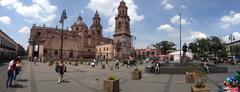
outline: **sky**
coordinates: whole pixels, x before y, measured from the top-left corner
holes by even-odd
[[[228,43],[229,42],[228,38],[230,34],[234,35],[235,41],[240,39],[240,5],[239,7],[240,0],[124,0],[128,7],[128,14],[131,20],[130,28],[131,32],[137,39],[132,41],[135,48],[145,48],[157,42],[165,40],[171,41],[175,43],[177,48],[179,48],[179,35],[180,13],[181,11],[182,37],[182,44],[187,43],[188,44],[198,38],[205,38],[211,36],[217,36],[219,37]],[[65,24],[64,28],[69,28],[76,21],[78,16],[82,16],[84,22],[90,27],[92,23],[92,19],[97,9],[99,13],[101,18],[101,23],[103,27],[103,36],[112,38],[113,33],[115,25],[115,21],[114,19],[117,13],[117,7],[121,0],[0,0],[0,29],[3,31],[17,42],[27,48],[30,34],[30,30],[35,23],[38,26],[43,26],[44,24],[48,27],[61,27],[59,20],[62,12],[65,8],[68,18],[65,20]]]

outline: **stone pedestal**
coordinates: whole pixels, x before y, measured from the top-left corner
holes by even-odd
[[[191,87],[191,92],[210,92],[210,91],[209,87],[205,86],[204,88],[196,88],[193,84]]]
[[[186,76],[186,83],[194,83],[196,78],[196,74],[194,72],[188,73],[187,71]]]
[[[142,71],[138,71],[140,70],[136,71],[133,71],[132,74],[132,79],[135,80],[140,80],[142,77]]]
[[[117,79],[115,80],[104,80],[103,92],[119,92],[119,80]]]
[[[189,63],[187,59],[187,56],[182,56],[181,59],[180,63],[181,62],[183,64]]]

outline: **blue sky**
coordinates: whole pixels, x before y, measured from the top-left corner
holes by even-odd
[[[182,12],[182,43],[189,43],[193,41],[197,38],[205,38],[209,36],[218,36],[225,41],[229,42],[228,37],[229,34],[233,34],[235,36],[236,40],[240,40],[240,5],[239,7],[240,0],[124,0],[127,4],[129,10],[128,13],[131,19],[131,30],[132,34],[136,36],[137,40],[134,40],[134,46],[137,48],[144,48],[154,43],[164,40],[168,40],[173,42],[177,44],[177,49],[179,46],[179,13]],[[88,27],[92,24],[92,18],[96,10],[98,10],[100,14],[101,19],[101,23],[103,26],[103,33],[105,37],[112,37],[114,29],[114,18],[117,13],[116,9],[119,4],[120,0],[0,0],[0,28],[17,42],[21,44],[26,48],[28,46],[29,32],[33,24],[41,26],[45,25],[48,27],[60,27],[59,21],[60,15],[63,9],[66,9],[68,18],[65,22],[66,22],[65,27],[70,27],[76,20],[80,14]]]

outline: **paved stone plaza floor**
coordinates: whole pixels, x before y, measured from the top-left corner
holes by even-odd
[[[37,63],[37,65],[27,61],[24,61],[23,72],[18,77],[17,81],[14,81],[15,87],[6,89],[5,86],[7,64],[5,63],[0,65],[0,92],[102,92],[103,84],[103,80],[106,79],[109,73],[109,69],[107,65],[106,68],[108,69],[102,69],[98,66],[94,68],[90,66],[86,65],[81,65],[77,66],[67,65],[67,71],[64,76],[65,82],[61,83],[62,84],[57,84],[57,75],[54,70],[54,66],[50,66],[46,63]],[[173,74],[159,74],[159,75],[144,73],[143,71],[143,78],[140,80],[131,80],[131,72],[135,68],[128,68],[124,67],[120,67],[118,70],[114,70],[116,75],[120,80],[120,92],[191,92],[190,88],[192,84],[185,83],[185,75]],[[219,87],[223,86],[223,80],[228,76],[233,73],[238,69],[238,65],[231,66],[233,65],[221,65],[229,67],[229,73],[219,74],[208,74],[208,85],[210,89],[210,92],[218,92]],[[146,65],[140,65],[138,66],[140,70],[144,71]]]

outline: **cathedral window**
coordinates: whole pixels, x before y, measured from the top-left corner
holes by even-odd
[[[63,38],[66,39],[67,39],[67,37]]]
[[[119,29],[121,26],[121,22],[119,22],[118,25]]]
[[[58,51],[55,51],[55,55],[58,55]]]
[[[76,29],[78,32],[78,27]]]
[[[37,32],[38,37],[40,34],[41,36],[41,32]]]
[[[91,45],[91,39],[89,37],[88,41],[88,45]]]

